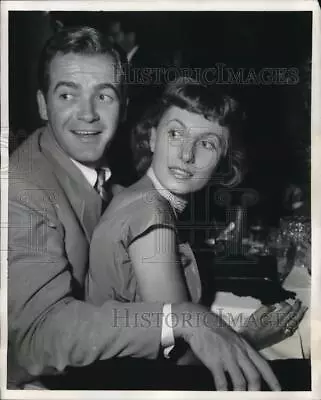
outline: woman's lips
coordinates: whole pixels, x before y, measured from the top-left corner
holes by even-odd
[[[189,179],[194,175],[188,170],[175,167],[169,167],[169,169],[172,175],[177,179],[181,179],[184,180]]]

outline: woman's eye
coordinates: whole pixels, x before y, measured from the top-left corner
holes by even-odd
[[[114,99],[113,96],[106,94],[100,94],[99,96],[99,100],[103,102],[110,103],[112,103]]]
[[[172,129],[170,130],[169,131],[169,137],[172,139],[177,139],[181,138],[182,134],[182,131],[179,129]]]
[[[62,99],[64,100],[68,100],[67,101],[72,99],[73,97],[73,95],[69,93],[62,93],[58,96]]]
[[[216,150],[216,147],[214,143],[210,141],[206,140],[201,140],[200,143],[202,147],[208,150],[212,151]]]

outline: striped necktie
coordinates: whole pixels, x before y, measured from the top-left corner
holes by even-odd
[[[96,169],[97,175],[97,179],[94,188],[100,196],[102,199],[102,210],[101,212],[102,214],[110,202],[112,198],[112,194],[111,187],[110,179],[107,181],[105,181],[105,170],[101,168],[97,168],[99,169]]]

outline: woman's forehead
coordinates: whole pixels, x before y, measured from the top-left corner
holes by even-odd
[[[228,131],[228,129],[220,125],[218,120],[211,120],[207,119],[204,115],[192,112],[182,108],[175,106],[171,106],[166,110],[161,119],[159,125],[164,126],[171,124],[175,124],[182,127],[182,129],[186,128],[191,134],[195,135],[207,133],[209,134],[213,133],[214,135],[221,134],[221,135]]]

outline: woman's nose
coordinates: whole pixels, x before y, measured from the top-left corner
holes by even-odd
[[[180,157],[182,161],[186,163],[190,163],[194,162],[195,154],[194,155],[195,148],[194,150],[194,145],[193,141],[189,140],[184,140],[180,148]]]
[[[89,123],[97,121],[99,118],[99,114],[98,114],[93,100],[91,99],[86,99],[81,102],[79,106],[78,113],[78,119],[82,120]]]

